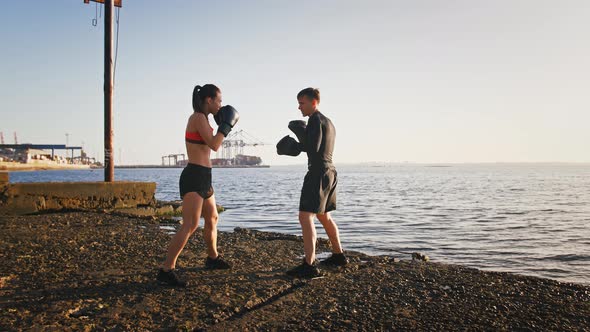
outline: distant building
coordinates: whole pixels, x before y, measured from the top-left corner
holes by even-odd
[[[216,158],[211,160],[214,166],[257,166],[261,165],[262,161],[261,157],[255,156],[251,156],[239,154],[232,158]]]
[[[25,150],[20,150],[19,156],[20,154],[20,156],[21,161],[26,163],[30,163],[37,160],[42,161],[46,160],[49,161],[54,161],[54,156],[53,156],[48,152],[44,150],[30,148]]]
[[[96,164],[95,158],[88,157],[81,147],[67,147],[64,145],[38,144],[13,144],[15,145],[0,144],[0,161],[5,162],[13,162],[27,164],[74,164],[89,165]],[[56,155],[54,150],[65,150],[71,154],[71,157],[66,156]],[[75,149],[81,152],[78,156],[74,156]]]

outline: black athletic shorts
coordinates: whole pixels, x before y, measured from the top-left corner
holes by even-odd
[[[180,197],[182,198],[186,193],[195,192],[205,199],[210,198],[214,193],[212,185],[212,181],[211,168],[189,163],[183,170],[181,174],[179,183],[180,191]]]
[[[334,167],[330,167],[322,170],[309,170],[305,176],[301,194],[299,209],[301,211],[309,212],[317,214],[323,214],[331,211],[336,210],[336,199],[337,173]]]

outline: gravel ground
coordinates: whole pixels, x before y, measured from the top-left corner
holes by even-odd
[[[305,281],[287,277],[283,272],[299,262],[303,253],[301,237],[241,229],[219,235],[219,249],[234,268],[223,271],[204,271],[205,248],[201,232],[197,231],[179,258],[178,272],[191,283],[185,290],[159,286],[155,281],[157,266],[162,260],[171,235],[155,217],[142,218],[91,212],[73,212],[0,218],[0,309],[0,330],[114,331],[193,330],[221,331],[268,330],[371,330],[475,330],[590,331],[590,286],[497,272],[485,272],[460,266],[392,258],[388,256],[371,256],[349,251],[351,263],[344,268],[324,269],[324,278]],[[330,251],[327,240],[319,239],[318,252]]]

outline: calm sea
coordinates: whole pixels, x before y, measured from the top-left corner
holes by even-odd
[[[366,165],[337,165],[339,178],[338,209],[333,215],[340,228],[342,242],[346,249],[356,250],[371,254],[386,254],[408,259],[411,252],[424,252],[434,261],[466,265],[485,270],[506,271],[567,281],[590,284],[590,164],[464,164],[442,165],[407,164],[370,164]],[[238,226],[300,235],[297,213],[299,196],[306,166],[279,166],[263,169],[213,169],[213,178],[217,201],[229,210],[221,214],[219,229],[229,231]],[[178,181],[181,169],[116,169],[116,180],[152,181],[157,183],[156,198],[160,200],[178,200]],[[10,175],[10,182],[73,181],[103,181],[103,170],[15,172]],[[327,237],[318,222],[318,236]]]

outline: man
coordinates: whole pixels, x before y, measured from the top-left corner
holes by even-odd
[[[320,272],[317,266],[315,253],[316,235],[314,223],[314,216],[318,218],[325,230],[331,243],[333,254],[322,262],[321,265],[334,266],[341,266],[346,265],[348,261],[343,252],[340,241],[338,227],[329,213],[336,209],[336,197],[337,173],[332,161],[332,157],[335,140],[335,129],[331,121],[319,111],[318,106],[320,102],[320,93],[318,89],[312,88],[306,88],[298,93],[297,98],[299,105],[299,109],[304,117],[309,117],[307,125],[302,121],[292,121],[288,127],[295,132],[299,139],[298,147],[308,155],[308,171],[305,177],[301,193],[299,212],[299,219],[302,229],[305,257],[302,264],[288,271],[288,275],[301,278],[311,278],[320,276]]]

